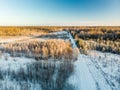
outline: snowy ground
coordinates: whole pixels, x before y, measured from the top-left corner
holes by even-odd
[[[113,54],[109,53],[104,53],[96,51],[89,51],[88,54],[89,52],[89,57],[94,65],[102,74],[106,80],[113,90],[115,90],[120,88],[120,55]]]
[[[32,89],[39,90],[37,89],[41,90],[41,85],[37,83],[25,82],[19,82],[15,80],[10,80],[9,74],[11,73],[9,72],[15,72],[15,74],[18,70],[23,69],[26,71],[28,63],[29,64],[31,64],[36,61],[34,59],[30,59],[23,57],[11,57],[9,54],[5,53],[0,57],[0,75],[4,75],[2,76],[0,76],[1,80],[0,78],[0,90],[26,90],[30,89],[28,90],[34,90]],[[7,76],[5,71],[8,71],[8,75]],[[3,77],[3,81],[2,79]]]
[[[68,37],[67,39],[69,39],[69,37],[68,32],[64,31],[58,31],[60,32],[55,32],[41,35],[35,36],[12,36],[6,37],[8,36],[4,37],[0,37],[0,44],[5,43],[18,42],[16,43],[21,42],[23,42],[36,40],[45,41],[46,39],[50,39],[50,35],[51,36],[57,35],[59,37],[55,39],[61,39],[65,37]],[[48,35],[48,37],[40,38],[41,36],[45,36]]]
[[[66,83],[67,83],[74,88],[71,90],[120,90],[120,55],[118,55],[107,53],[103,53],[96,51],[90,51],[89,50],[88,55],[79,54],[78,59],[78,60],[74,62],[74,71],[68,79]],[[0,69],[5,69],[3,70],[9,69],[9,66],[12,65],[11,69],[13,70],[17,70],[18,69],[22,66],[22,67],[26,68],[25,64],[35,62],[35,60],[31,59],[29,59],[22,57],[21,58],[17,57],[11,57],[7,54],[5,54],[4,57],[0,57]],[[14,88],[17,90],[24,90],[24,89],[20,89],[20,88],[17,83],[13,81],[13,82],[6,80],[8,81],[0,81],[0,86],[3,85],[0,89],[1,90],[6,90],[5,87],[6,84],[8,87],[6,88],[10,88],[9,85],[10,85],[18,86]],[[71,42],[71,46],[72,44],[73,48],[77,48],[77,47],[73,38],[70,33],[65,31],[60,31],[62,32],[57,32],[53,33],[51,33],[55,35],[60,34],[58,35],[63,34],[68,36]],[[33,88],[30,88],[30,90],[39,90],[41,89],[41,85],[37,84],[33,84],[29,82],[28,81],[28,85]],[[57,72],[53,75],[56,76],[58,71],[54,71]],[[11,90],[15,90],[15,89],[8,89]],[[55,76],[54,79],[56,79]],[[24,84],[24,83],[25,82],[21,83]],[[26,88],[25,90],[28,90]]]
[[[23,40],[29,39],[31,37],[23,36],[12,36],[10,37],[0,37],[0,43],[6,43],[18,41]]]

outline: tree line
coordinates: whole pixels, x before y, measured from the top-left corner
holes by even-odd
[[[77,30],[70,30],[71,34],[72,34],[76,41],[77,46],[78,44],[79,49],[86,52],[88,50],[97,50],[105,52],[109,52],[117,54],[120,54],[120,47],[119,49],[120,45],[120,28],[119,30],[115,30],[109,29],[111,30],[103,29],[98,29],[97,31],[97,27],[96,29],[87,29],[83,30],[85,29]]]

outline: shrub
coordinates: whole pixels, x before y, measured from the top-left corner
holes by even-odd
[[[9,53],[13,56],[25,56],[30,58],[31,57],[36,58],[34,59],[39,60],[43,59],[48,60],[48,58],[59,59],[64,60],[62,59],[69,60],[73,60],[73,50],[69,42],[65,42],[64,40],[58,40],[52,39],[54,40],[48,40],[41,42],[43,41],[33,41],[26,43],[25,42],[21,43],[13,43],[7,44],[2,47],[4,47],[4,51]]]

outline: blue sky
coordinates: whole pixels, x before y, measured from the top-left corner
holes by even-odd
[[[0,25],[120,25],[120,0],[0,0]]]

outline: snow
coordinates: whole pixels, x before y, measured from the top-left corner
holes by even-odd
[[[92,78],[91,73],[90,75],[89,70],[86,65],[85,61],[84,61],[82,56],[80,54],[79,56],[79,61],[78,59],[75,63],[75,69],[73,75],[70,76],[72,77],[70,77],[68,82],[73,85],[74,85],[75,89],[76,90],[96,90],[96,88],[94,80]]]
[[[1,90],[42,90],[41,87],[41,85],[37,83],[34,84],[29,82],[25,83],[25,82],[18,83],[15,81],[3,80],[5,81],[0,81],[0,86],[1,84],[0,89]],[[20,87],[20,85],[21,85],[21,86]],[[24,87],[21,87],[22,86]]]
[[[102,73],[104,77],[107,81],[109,85],[110,85],[113,90],[116,89],[118,89],[120,86],[120,55],[109,53],[104,53],[96,51],[91,51],[87,52],[89,53],[89,58],[90,56],[92,63],[93,61],[94,66],[98,68],[98,70]]]
[[[116,77],[118,80],[120,77],[120,72],[117,71],[120,70],[120,55],[113,54],[109,53],[104,53],[96,51],[88,51],[88,55],[86,55],[79,53],[78,60],[74,62],[74,71],[70,76],[67,81],[70,85],[74,87],[74,90],[120,90],[120,85],[118,81],[116,81]],[[29,64],[35,62],[35,60],[33,59],[22,57],[12,57],[8,54],[4,53],[0,58],[0,69],[5,70],[9,69],[12,70],[17,71],[20,67],[24,67],[22,68],[26,69],[26,64]],[[3,81],[0,81],[0,85],[4,85],[2,88],[6,86],[7,84],[8,88],[12,85],[16,86],[17,88],[17,90],[21,90],[19,84],[13,81],[11,81],[8,79],[7,79]],[[56,34],[56,35],[60,34],[64,34],[68,35],[69,38],[71,42],[71,44],[73,48],[77,48],[77,45],[76,45],[74,40],[72,36],[69,32],[65,31],[61,31],[59,32],[55,32],[50,34]],[[31,86],[31,90],[41,90],[41,87],[38,83],[34,84],[30,82],[27,83]],[[56,77],[58,73],[57,69],[56,69],[54,73],[53,78],[54,82],[53,83],[55,86]],[[59,68],[59,62],[57,62],[55,66],[56,68]],[[1,46],[0,48],[2,48]],[[0,88],[1,90],[1,86]],[[15,90],[14,88],[13,90]]]
[[[32,63],[36,61],[33,59],[22,57],[12,57],[8,54],[7,53],[3,53],[1,57],[0,58],[0,69],[1,73],[3,71],[9,71],[7,70],[16,72],[21,68],[25,70],[27,69],[27,65]],[[24,88],[29,88],[29,90],[39,90],[37,89],[41,90],[41,85],[37,83],[25,82],[21,81],[23,82],[15,81],[17,80],[13,81],[15,80],[10,80],[10,78],[7,74],[2,81],[0,78],[0,90],[27,90]],[[3,73],[2,73],[3,75],[5,74]]]
[[[91,56],[99,58],[99,57],[103,57],[107,59],[111,59],[111,58],[115,59],[119,59],[120,61],[120,55],[116,54],[108,53],[103,53],[98,51],[92,50],[87,52],[89,53],[88,54]]]
[[[60,62],[58,60],[55,65],[55,69],[56,67],[53,77],[52,75],[53,79],[53,83],[52,83],[55,89],[56,85],[56,82],[58,74],[59,66],[60,66]]]
[[[25,65],[29,63],[29,64],[33,62],[35,62],[35,60],[33,59],[31,59],[23,57],[11,57],[9,54],[5,53],[4,53],[0,59],[0,68],[5,70],[9,69],[9,67],[12,71],[13,70],[17,71],[20,67],[20,66],[24,67],[27,66]],[[10,64],[12,67],[10,68]],[[4,66],[6,67],[3,67]]]
[[[64,31],[60,31],[58,32],[54,32],[49,34],[58,35],[65,35],[69,37],[71,43],[73,48],[77,48],[77,45],[76,45],[74,40],[71,34],[69,33],[71,32]]]
[[[96,84],[96,88],[100,89],[101,90],[111,90],[110,84],[109,86],[107,82],[106,81],[106,80],[102,74],[95,66],[92,62],[91,63],[90,57],[86,56],[86,60],[85,60],[91,74]]]
[[[11,37],[5,37],[1,38],[0,36],[0,43],[8,43],[17,41],[29,39],[31,37],[21,36],[15,36]]]
[[[26,42],[37,41],[45,41],[47,38],[39,38],[39,36],[12,36],[14,37],[4,38],[0,38],[0,44],[13,43],[17,43],[15,42],[19,43],[22,43],[28,41]],[[48,39],[49,39],[50,38],[48,38]],[[0,48],[1,48],[1,47],[0,46]]]

